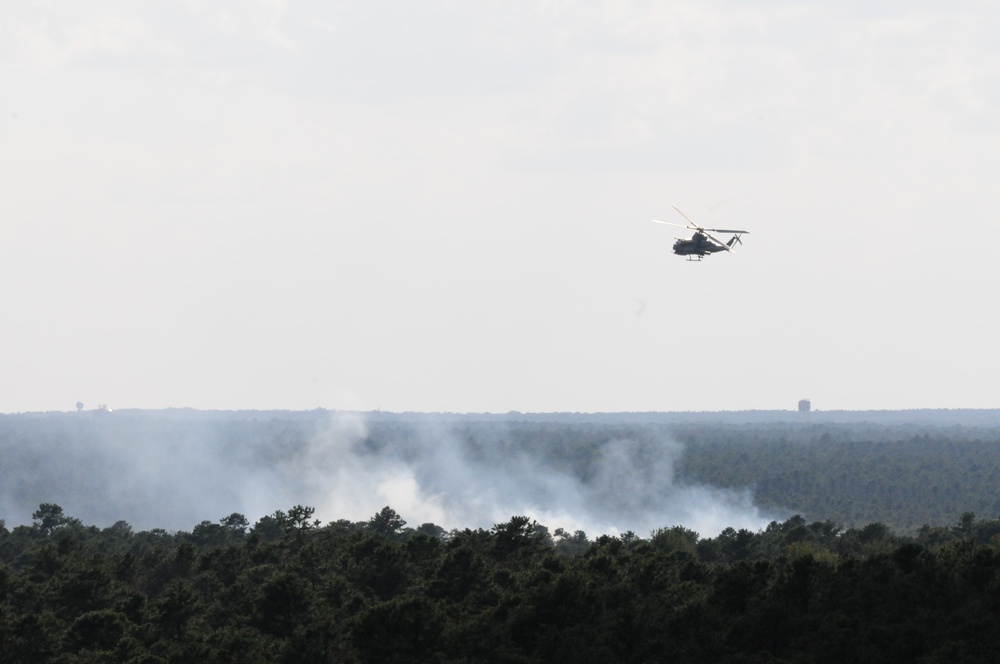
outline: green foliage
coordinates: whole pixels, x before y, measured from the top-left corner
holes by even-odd
[[[241,513],[197,524],[189,532],[139,531],[122,520],[104,529],[84,525],[52,502],[40,505],[30,526],[0,527],[0,662],[247,662],[645,662],[998,661],[1000,647],[1000,521],[973,501],[963,509],[922,507],[950,518],[908,528],[875,520],[810,519],[796,514],[755,531],[728,527],[712,538],[667,523],[643,538],[629,531],[618,537],[548,528],[523,515],[487,529],[446,530],[428,522],[414,530],[388,505],[365,522],[334,521],[322,526],[311,507],[300,505],[262,517],[252,527]],[[834,506],[840,494],[823,477],[841,475],[835,465],[820,473],[818,461],[831,462],[822,446],[868,447],[867,464],[849,486],[870,488],[871,505],[894,494],[884,486],[886,472],[905,473],[908,466],[881,437],[897,429],[839,429],[821,442],[805,429],[742,428],[688,433],[688,450],[677,466],[688,482],[712,468],[713,482],[739,488],[746,477],[756,476],[770,498],[794,485],[801,490],[790,503],[811,504],[814,484],[825,487]],[[555,451],[552,463],[587,471],[601,455]],[[969,474],[986,473],[989,455],[974,439],[950,438],[956,456],[973,449],[984,455]],[[923,438],[907,442],[916,459],[940,459]],[[954,486],[938,497],[960,504],[963,488]],[[885,509],[901,515],[920,513],[891,500]],[[903,475],[889,479],[895,488],[911,486]],[[906,488],[907,501],[922,496]]]
[[[778,513],[798,512],[815,519],[827,519],[853,527],[879,521],[901,532],[913,533],[923,524],[938,526],[955,524],[964,512],[1000,517],[1000,502],[994,489],[1000,484],[1000,431],[996,428],[861,424],[701,426],[675,426],[672,431],[686,447],[676,467],[679,480],[735,489],[752,489],[756,504]]]
[[[61,507],[51,503],[44,503],[32,514],[32,518],[35,522],[35,527],[44,535],[48,536],[58,529],[68,526],[79,525],[79,520],[65,517]]]
[[[387,506],[371,517],[367,525],[367,529],[373,533],[387,537],[394,537],[399,535],[406,523],[391,507]]]
[[[674,526],[669,528],[663,528],[655,529],[651,534],[651,543],[655,546],[665,551],[683,551],[693,555],[696,554],[699,535],[695,532],[682,526]]]
[[[589,548],[590,542],[584,530],[576,530],[572,534],[568,533],[559,527],[555,532],[555,550],[558,554],[569,556],[581,554]]]
[[[438,661],[443,645],[441,638],[446,622],[441,611],[434,603],[422,598],[412,597],[403,599],[395,599],[368,606],[352,622],[350,629],[351,642],[361,661],[376,664],[388,663],[431,662]]]

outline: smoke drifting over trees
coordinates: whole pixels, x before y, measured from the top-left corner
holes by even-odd
[[[749,492],[677,482],[673,469],[683,450],[662,427],[595,426],[569,429],[559,424],[415,416],[410,419],[335,413],[229,413],[186,411],[116,412],[7,416],[0,419],[0,505],[8,524],[27,523],[39,503],[56,503],[84,521],[107,525],[123,519],[137,528],[188,529],[198,523],[238,511],[253,520],[285,505],[315,505],[318,518],[361,520],[389,504],[413,526],[430,522],[446,528],[486,527],[522,513],[553,529],[583,530],[592,535],[632,530],[643,535],[656,528],[680,524],[708,536],[728,527],[759,529],[774,517],[757,510]]]

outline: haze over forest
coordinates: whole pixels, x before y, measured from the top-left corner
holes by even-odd
[[[121,519],[139,528],[188,529],[197,523],[240,511],[254,519],[293,504],[311,504],[321,518],[362,520],[389,504],[415,525],[429,521],[446,528],[487,527],[521,513],[556,527],[599,533],[633,530],[642,533],[667,524],[684,523],[711,533],[728,526],[757,528],[771,520],[753,505],[749,492],[675,483],[673,467],[683,449],[663,430],[638,430],[641,437],[600,439],[596,441],[554,440],[543,430],[521,436],[506,423],[468,428],[458,421],[422,416],[369,422],[365,415],[328,413],[97,412],[0,419],[0,450],[5,458],[1,500],[8,523],[26,523],[40,502],[54,502],[87,521],[109,524]]]
[[[900,530],[953,523],[960,513],[971,510],[984,518],[1000,515],[1000,505],[990,489],[1000,478],[1000,411],[767,412],[476,415],[321,411],[179,411],[92,411],[0,416],[0,510],[9,525],[27,522],[40,503],[54,503],[84,522],[108,525],[123,519],[137,529],[162,528],[181,530],[237,512],[253,520],[296,504],[311,505],[320,519],[362,521],[389,505],[414,527],[429,522],[447,529],[485,528],[525,514],[553,530],[583,531],[592,536],[632,531],[642,536],[658,528],[681,525],[710,537],[729,527],[758,531],[771,522],[799,513],[812,520],[828,519],[855,528],[878,520]]]

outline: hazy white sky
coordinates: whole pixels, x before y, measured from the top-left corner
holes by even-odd
[[[1000,198],[1000,8],[985,2],[565,2],[97,1],[6,3],[0,12],[0,376],[0,411],[70,410],[79,399],[90,407],[315,408],[445,411],[595,411],[792,409],[805,396],[819,409],[997,407]],[[679,221],[671,202],[704,226],[749,228],[741,251],[690,264],[670,253],[674,231],[649,219]]]

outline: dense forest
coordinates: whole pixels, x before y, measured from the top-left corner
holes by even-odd
[[[1000,426],[997,412],[920,413],[910,423],[898,414],[795,418],[786,414],[481,416],[301,413],[136,412],[0,415],[0,662],[547,662],[551,661],[694,662],[993,662],[1000,657]],[[515,515],[499,522],[438,524],[385,507],[368,516],[321,521],[307,498],[372,494],[401,476],[429,495],[475,505],[483,495],[516,495],[542,508],[560,505],[621,526],[607,535]],[[747,506],[776,516],[755,526],[701,532],[671,515],[675,502],[699,500],[735,519]],[[265,502],[294,506],[282,512],[258,509]],[[257,511],[217,509],[230,505],[249,505]],[[646,529],[627,528],[631,522],[656,524]]]
[[[430,523],[412,528],[388,505],[364,521],[318,522],[312,508],[299,505],[262,517],[252,527],[241,513],[198,524],[188,532],[135,531],[123,521],[104,528],[84,525],[54,504],[41,504],[33,514],[32,524],[0,529],[0,662],[28,664],[94,662],[144,663],[367,662],[887,662],[995,662],[1000,655],[1000,521],[981,521],[969,512],[951,527],[922,527],[914,537],[896,536],[880,523],[846,531],[829,521],[808,523],[801,516],[770,524],[759,532],[729,529],[706,539],[683,527],[661,528],[642,538],[632,533],[588,540],[583,533],[552,532],[522,516],[489,528],[446,531]]]
[[[923,525],[941,525],[955,522],[963,512],[971,511],[984,517],[1000,516],[1000,427],[885,425],[853,424],[706,426],[673,426],[673,433],[686,447],[677,469],[680,478],[725,487],[750,487],[760,507],[789,511],[850,526],[861,526],[872,521],[884,523],[899,531],[910,532]]]

